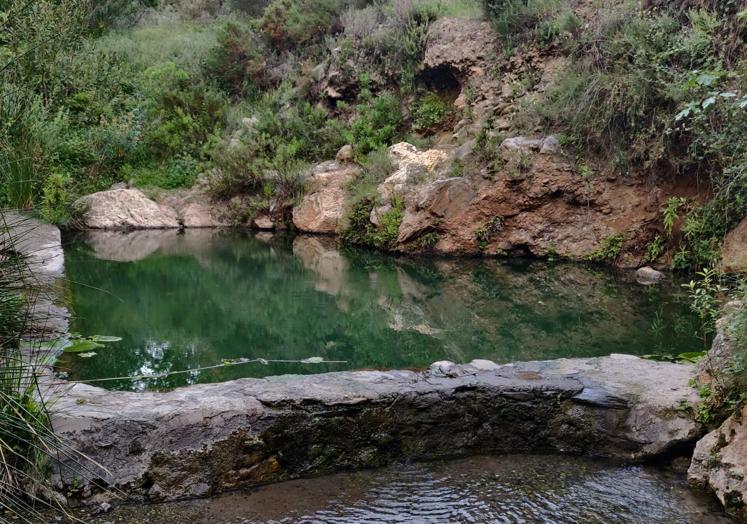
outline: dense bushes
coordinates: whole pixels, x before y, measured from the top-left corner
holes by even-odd
[[[733,39],[744,41],[744,28],[734,26],[735,14],[692,9],[681,12],[669,12],[663,9],[641,15],[627,5],[607,8],[583,33],[571,55],[571,62],[538,110],[550,128],[565,130],[569,140],[585,154],[600,157],[620,173],[643,169],[660,175],[696,177],[710,183],[714,198],[702,207],[691,201],[681,209],[682,233],[658,238],[651,250],[662,253],[664,245],[676,251],[672,266],[681,269],[696,269],[710,266],[717,261],[722,238],[747,212],[747,190],[744,168],[747,164],[747,152],[740,138],[747,130],[747,116],[741,76],[729,66],[739,57],[733,46],[726,48],[719,44],[727,33]]]
[[[84,0],[73,0],[62,9],[54,0],[41,0],[26,14],[21,0],[12,0],[3,7],[4,40],[0,40],[0,56],[13,57],[13,63],[3,71],[2,117],[0,205],[33,208],[49,220],[65,222],[70,202],[80,194],[108,188],[114,181],[168,188],[191,186],[199,172],[209,172],[214,193],[226,197],[242,192],[289,197],[296,193],[307,164],[330,158],[343,143],[353,143],[358,158],[400,140],[412,121],[416,130],[426,133],[443,116],[444,107],[425,97],[414,116],[403,111],[402,97],[415,94],[414,72],[424,49],[428,25],[443,13],[465,13],[476,6],[474,1],[404,0],[371,3],[366,0],[272,0],[255,19],[235,12],[230,19],[220,16],[233,6],[250,13],[239,1],[186,0],[114,2],[98,2],[92,10]],[[357,85],[347,103],[331,104],[315,90],[315,75],[326,59],[353,63],[353,82]],[[399,82],[397,90],[383,90],[382,77]]]

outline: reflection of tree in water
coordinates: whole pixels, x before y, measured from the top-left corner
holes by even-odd
[[[208,381],[291,372],[317,372],[337,369],[421,367],[441,358],[462,361],[485,357],[500,361],[607,354],[613,352],[647,353],[662,347],[677,352],[689,349],[690,337],[678,336],[672,327],[676,318],[691,320],[685,305],[660,288],[655,293],[617,280],[614,274],[591,272],[582,266],[499,262],[494,260],[393,258],[366,251],[338,251],[332,238],[278,236],[264,242],[238,233],[189,230],[183,234],[158,232],[152,237],[138,232],[137,245],[146,246],[142,259],[134,260],[127,248],[128,235],[89,236],[88,243],[74,240],[66,252],[66,268],[73,283],[72,308],[77,316],[76,329],[86,334],[102,333],[123,336],[123,341],[86,362],[72,357],[66,360],[74,374],[89,378],[137,374],[145,366],[155,370],[196,368],[240,357],[299,359],[317,355],[332,360],[349,360],[349,366],[285,364],[237,366],[208,371],[190,380]],[[161,380],[160,386],[185,384],[187,375]],[[653,338],[650,327],[656,314],[664,326]],[[155,343],[164,350],[162,357],[147,350]]]

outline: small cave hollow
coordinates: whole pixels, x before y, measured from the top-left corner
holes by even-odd
[[[435,67],[426,69],[420,72],[416,78],[417,84],[421,87],[436,94],[443,100],[453,104],[461,92],[461,84],[458,75],[458,71],[454,68],[445,64]]]

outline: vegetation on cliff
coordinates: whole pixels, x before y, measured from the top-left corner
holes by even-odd
[[[743,218],[747,210],[746,151],[742,137],[747,129],[747,94],[744,90],[745,15],[739,3],[719,1],[641,6],[636,2],[605,2],[599,6],[547,0],[386,0],[261,1],[145,0],[118,2],[5,0],[2,5],[0,128],[0,205],[37,210],[47,220],[62,224],[71,218],[71,200],[121,181],[147,188],[190,187],[203,172],[216,198],[241,197],[242,216],[249,217],[290,206],[299,195],[310,164],[332,158],[341,145],[351,144],[358,162],[405,138],[419,145],[450,134],[454,119],[474,119],[482,125],[475,162],[454,165],[453,173],[480,178],[482,169],[493,164],[498,144],[508,133],[533,132],[558,133],[582,177],[649,177],[653,185],[676,178],[698,189],[671,201],[662,212],[662,227],[643,250],[648,261],[655,262],[666,252],[674,269],[699,269],[716,263],[724,235]],[[472,102],[481,94],[463,88],[464,107],[457,109],[448,84],[453,79],[428,77],[421,66],[433,22],[444,16],[490,19],[498,39],[494,71],[485,72],[488,79],[507,74],[512,59],[532,56],[544,63],[558,62],[554,75],[539,92],[540,71],[530,59],[510,89],[533,93],[521,99],[508,124],[495,107],[475,115]],[[365,175],[354,189],[358,200],[376,198]],[[599,253],[592,258],[614,260],[613,252]],[[457,137],[454,146],[470,138]]]

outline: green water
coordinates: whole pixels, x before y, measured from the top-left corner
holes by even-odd
[[[687,297],[678,284],[649,288],[633,284],[629,273],[617,273],[583,265],[503,260],[400,258],[359,251],[338,250],[333,239],[201,230],[89,234],[66,239],[65,262],[70,285],[70,307],[74,316],[71,330],[87,335],[117,335],[124,340],[101,349],[91,358],[65,354],[57,367],[74,379],[90,380],[111,377],[130,377],[219,365],[224,359],[253,358],[299,360],[310,357],[347,361],[341,364],[253,363],[147,379],[124,379],[98,384],[117,389],[167,388],[186,384],[290,373],[312,373],[351,369],[422,368],[437,360],[464,362],[483,357],[499,362],[617,354],[677,353],[702,349],[702,343],[695,337],[696,319],[688,310]]]

